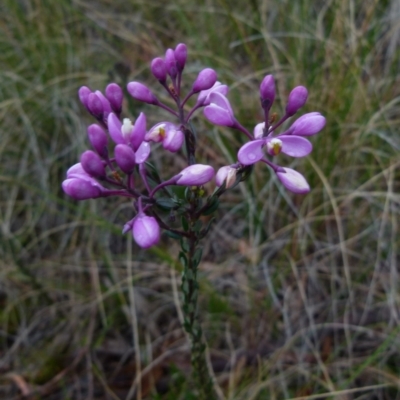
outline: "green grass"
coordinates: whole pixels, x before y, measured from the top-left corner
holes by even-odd
[[[400,102],[398,38],[400,34],[396,1],[353,0],[271,2],[256,0],[234,4],[225,0],[164,2],[160,1],[3,0],[0,9],[0,397],[15,400],[21,391],[36,393],[37,399],[126,399],[139,368],[145,373],[139,389],[147,399],[189,399],[191,389],[186,380],[189,360],[187,342],[180,326],[178,245],[166,236],[156,250],[143,252],[120,235],[120,228],[131,215],[129,201],[111,199],[76,203],[63,195],[60,184],[68,168],[88,146],[85,127],[92,121],[78,101],[77,90],[83,84],[102,91],[109,81],[142,80],[163,96],[148,70],[150,60],[181,41],[189,46],[189,58],[185,76],[188,87],[200,69],[207,66],[217,69],[219,80],[232,86],[229,97],[239,120],[250,130],[263,118],[258,105],[258,86],[265,74],[273,73],[277,80],[277,99],[274,111],[282,115],[288,93],[294,85],[305,85],[311,94],[304,112],[318,110],[326,116],[328,123],[323,132],[312,139],[314,150],[310,158],[282,161],[304,173],[313,189],[307,196],[295,196],[283,190],[264,165],[256,165],[250,180],[225,196],[212,231],[204,244],[204,259],[201,265],[201,304],[207,341],[221,399],[399,399],[399,290],[400,202],[399,121]],[[199,157],[217,167],[232,161],[245,138],[226,128],[213,128],[198,114],[193,121],[199,136]],[[144,110],[152,124],[165,115],[161,112],[127,101],[124,114],[134,116]],[[166,176],[178,161],[159,155]]]

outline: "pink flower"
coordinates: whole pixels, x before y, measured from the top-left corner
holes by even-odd
[[[155,218],[153,217],[147,216],[143,213],[140,213],[135,219],[133,223],[132,233],[135,241],[139,246],[146,249],[155,245],[159,243],[160,237],[160,228]]]

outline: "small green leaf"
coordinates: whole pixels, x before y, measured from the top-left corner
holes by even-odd
[[[185,254],[181,251],[179,254],[179,259],[183,266],[186,267],[187,267],[187,258]]]
[[[193,263],[196,268],[198,266],[200,262],[202,257],[202,253],[203,249],[202,248],[197,248],[193,257]]]
[[[197,233],[199,233],[201,229],[203,224],[202,223],[199,219],[198,222],[197,220],[194,226],[194,231]]]
[[[181,238],[180,243],[181,247],[183,252],[187,253],[189,250],[189,245],[186,239],[185,238]]]
[[[189,224],[185,216],[182,215],[181,219],[183,231],[184,230],[186,233],[189,229]]]
[[[178,240],[182,238],[182,236],[174,232],[169,231],[165,231],[165,234],[171,238],[173,239],[177,239]]]
[[[209,232],[211,228],[211,225],[215,222],[215,218],[213,216],[209,221],[207,225],[200,233],[200,239],[204,238]]]
[[[209,215],[211,214],[218,209],[219,205],[219,201],[218,197],[214,196],[212,196],[207,202],[208,204],[202,212],[202,215]]]
[[[156,201],[156,205],[162,209],[166,210],[170,210],[178,207],[179,205],[179,203],[173,199],[165,197],[161,197],[163,198],[157,198]]]

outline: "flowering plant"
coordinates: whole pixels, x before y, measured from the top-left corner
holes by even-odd
[[[125,223],[122,232],[132,234],[135,242],[144,249],[158,244],[162,229],[170,236],[180,241],[181,249],[179,257],[183,267],[182,282],[184,327],[191,339],[193,376],[197,384],[200,398],[207,397],[214,398],[213,389],[204,355],[205,345],[198,314],[197,302],[198,294],[197,270],[203,254],[199,243],[209,232],[212,220],[204,227],[199,217],[212,214],[219,207],[219,198],[250,175],[253,163],[261,162],[269,166],[284,186],[293,193],[306,194],[310,188],[305,178],[298,171],[281,166],[270,160],[281,153],[294,157],[304,157],[312,151],[312,144],[305,137],[317,134],[325,125],[325,118],[317,112],[307,113],[296,120],[289,128],[278,134],[275,132],[306,103],[308,92],[304,86],[295,87],[290,93],[283,117],[275,122],[270,113],[275,97],[275,82],[272,75],[266,75],[260,86],[260,99],[265,121],[256,125],[252,134],[236,120],[227,96],[229,87],[218,82],[216,72],[209,67],[200,71],[187,94],[182,94],[182,75],[187,59],[187,49],[185,44],[178,44],[174,50],[168,48],[164,58],[155,58],[150,65],[152,74],[164,88],[175,105],[174,109],[160,101],[148,87],[138,82],[131,82],[126,86],[129,93],[134,99],[164,109],[174,119],[160,122],[147,130],[146,114],[140,113],[133,125],[131,120],[123,117],[123,89],[115,83],[108,84],[104,94],[99,91],[92,92],[88,87],[80,87],[79,98],[87,110],[98,122],[88,127],[87,134],[93,150],[83,152],[79,162],[68,169],[66,178],[61,185],[65,193],[77,200],[114,196],[128,197],[133,200],[134,217]],[[249,140],[238,150],[236,163],[221,167],[215,175],[214,166],[196,163],[196,136],[191,126],[191,117],[199,109],[203,109],[204,117],[213,124],[232,128],[241,131]],[[161,144],[165,150],[185,157],[187,166],[172,177],[163,177],[149,161],[152,145]],[[206,199],[203,186],[215,178],[216,189]],[[180,196],[173,186],[185,186],[185,194]],[[186,105],[195,95],[197,100],[191,108]]]

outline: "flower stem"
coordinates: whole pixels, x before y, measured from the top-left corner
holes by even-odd
[[[184,328],[190,337],[191,343],[191,353],[192,375],[193,380],[198,391],[198,399],[203,400],[211,400],[216,399],[215,393],[213,387],[213,383],[208,370],[205,353],[206,346],[204,341],[198,309],[198,298],[199,286],[197,278],[198,267],[200,263],[202,255],[202,250],[198,245],[200,239],[199,234],[199,229],[196,229],[197,219],[194,212],[198,201],[197,194],[191,191],[190,201],[192,209],[188,216],[188,225],[187,229],[188,237],[182,240],[182,250],[180,254],[180,258],[184,267],[182,278],[183,306],[184,318]]]

